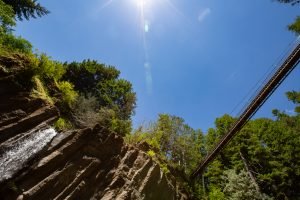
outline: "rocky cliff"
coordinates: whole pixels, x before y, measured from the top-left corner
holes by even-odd
[[[90,128],[59,133],[49,127],[59,117],[59,112],[55,106],[48,104],[44,100],[30,97],[29,93],[19,80],[26,76],[25,64],[27,60],[15,54],[13,57],[0,56],[0,179],[0,199],[39,199],[43,200],[48,199],[145,199],[188,199],[187,195],[179,191],[175,180],[172,176],[166,177],[157,163],[152,160],[141,148],[126,145],[121,137],[100,126],[95,126],[92,130]]]

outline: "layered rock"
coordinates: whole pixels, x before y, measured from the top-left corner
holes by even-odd
[[[131,146],[125,145],[121,137],[102,128],[97,126],[93,129],[87,129],[60,134],[54,139],[48,147],[31,165],[25,172],[21,173],[16,177],[1,184],[0,196],[4,199],[90,199],[177,199],[184,198],[183,194],[179,194],[174,186],[166,177],[155,162],[142,151]]]
[[[185,199],[189,198],[178,190],[175,179],[166,177],[157,163],[152,160],[145,152],[138,148],[125,144],[122,137],[99,126],[92,128],[59,133],[53,138],[49,136],[37,152],[31,153],[25,161],[17,162],[20,168],[15,168],[8,177],[7,173],[8,167],[0,162],[0,200],[13,199],[23,200],[32,199],[36,200],[55,199],[136,199]],[[21,145],[34,134],[38,134],[39,130],[44,130],[58,118],[59,114],[57,109],[43,100],[30,97],[30,93],[22,86],[18,80],[26,75],[24,68],[25,61],[18,57],[0,57],[0,158],[11,155],[6,153]],[[33,151],[37,149],[34,142],[27,150]],[[53,132],[46,132],[42,134],[53,134]]]

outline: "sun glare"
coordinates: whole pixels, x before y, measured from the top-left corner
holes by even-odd
[[[137,5],[137,6],[142,7],[144,7],[146,3],[146,0],[135,0]]]
[[[134,4],[136,4],[136,6],[142,9],[147,8],[145,7],[149,8],[151,3],[152,5],[154,0],[133,0]]]

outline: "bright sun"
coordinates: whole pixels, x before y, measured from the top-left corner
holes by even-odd
[[[149,0],[134,0],[135,4],[139,7],[141,8],[145,8],[147,5],[147,7],[151,4],[149,3],[153,3],[153,1]]]
[[[146,0],[135,0],[137,5],[140,6],[144,6],[146,2]]]

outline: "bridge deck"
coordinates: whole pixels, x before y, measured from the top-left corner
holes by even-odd
[[[223,136],[222,138],[214,148],[205,158],[198,166],[195,171],[191,174],[190,178],[193,179],[197,177],[198,175],[202,174],[207,165],[215,158],[222,149],[226,146],[236,133],[242,129],[243,127],[258,110],[270,96],[298,64],[300,60],[300,44],[298,40],[296,46],[291,53],[290,53],[282,64],[268,81],[257,94],[255,97],[245,109],[232,126],[228,133]]]

